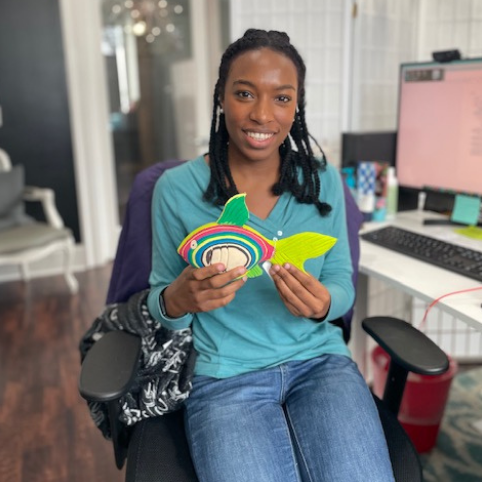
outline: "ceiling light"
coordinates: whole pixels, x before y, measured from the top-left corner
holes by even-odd
[[[137,36],[142,36],[146,33],[147,29],[147,26],[145,22],[143,21],[137,21],[132,27],[132,32]]]

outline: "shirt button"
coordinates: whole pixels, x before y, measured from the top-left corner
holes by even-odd
[[[278,236],[282,236],[283,234],[283,233],[280,229],[277,233]]]

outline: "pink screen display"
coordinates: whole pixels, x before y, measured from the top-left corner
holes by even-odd
[[[482,194],[482,59],[477,63],[465,63],[434,66],[403,66],[401,70],[398,137],[397,142],[397,175],[401,185],[417,188],[426,186],[438,189],[446,189],[469,193]]]

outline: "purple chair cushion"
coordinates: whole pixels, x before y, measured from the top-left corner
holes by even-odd
[[[353,269],[352,282],[356,290],[357,285],[358,270],[360,255],[359,237],[358,234],[363,222],[363,215],[359,209],[355,200],[346,183],[343,180],[345,199],[348,235]],[[345,325],[349,328],[353,314],[353,305],[350,310],[342,317]]]
[[[140,172],[135,178],[127,204],[124,221],[118,244],[106,302],[108,304],[116,302],[126,302],[131,295],[142,290],[149,288],[148,281],[151,269],[152,234],[151,219],[151,201],[154,187],[157,180],[166,170],[181,164],[181,160],[168,160],[153,165]]]

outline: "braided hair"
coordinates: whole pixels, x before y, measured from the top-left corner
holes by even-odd
[[[320,185],[318,170],[326,170],[326,158],[321,148],[308,131],[305,118],[305,79],[306,67],[299,53],[291,43],[288,35],[283,32],[248,29],[242,37],[230,45],[223,54],[220,65],[218,79],[214,91],[212,120],[209,145],[209,152],[211,176],[209,184],[204,195],[204,199],[219,204],[225,204],[228,199],[238,193],[228,162],[228,151],[229,137],[220,100],[223,96],[226,82],[232,62],[244,52],[266,48],[283,54],[293,62],[297,70],[298,82],[298,97],[296,115],[289,134],[279,148],[280,162],[279,180],[272,187],[273,194],[278,196],[287,191],[292,193],[299,203],[314,204],[322,216],[326,216],[331,210],[331,205],[319,201]],[[310,143],[310,137],[322,153],[321,161],[315,158]],[[302,181],[298,181],[298,168],[302,170]],[[290,137],[296,146],[296,150],[292,149]]]

